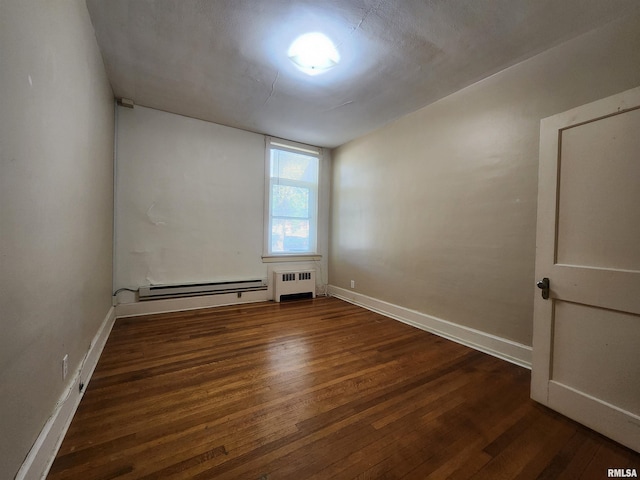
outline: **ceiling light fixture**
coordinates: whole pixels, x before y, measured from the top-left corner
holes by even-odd
[[[340,60],[340,55],[332,41],[322,33],[315,32],[305,34],[297,38],[291,45],[287,54],[291,61],[302,71],[310,75],[316,75],[325,72],[337,65]]]

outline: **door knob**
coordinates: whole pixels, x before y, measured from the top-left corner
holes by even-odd
[[[549,298],[549,294],[550,284],[549,278],[546,277],[536,283],[537,287],[541,289],[542,298],[546,300],[547,299]]]

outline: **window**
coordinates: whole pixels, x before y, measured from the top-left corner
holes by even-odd
[[[269,138],[267,156],[268,187],[267,191],[268,217],[266,248],[268,255],[316,254],[317,240],[318,185],[320,150]]]

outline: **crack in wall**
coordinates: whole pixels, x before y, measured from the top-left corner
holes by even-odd
[[[156,205],[156,202],[153,202],[146,212],[146,215],[149,221],[154,225],[158,226],[162,226],[167,225],[167,223],[159,219],[155,213],[153,211]]]
[[[354,103],[354,102],[355,101],[351,100],[338,105],[331,107],[327,109],[323,110],[323,112],[328,112],[344,106]]]
[[[277,71],[276,74],[274,81],[272,82],[271,89],[269,95],[263,104],[263,106],[265,106],[273,95],[274,95],[275,90],[275,86],[278,80],[279,76],[279,71]]]
[[[370,14],[377,12],[382,5],[386,1],[384,0],[380,0],[376,5],[368,9],[364,14],[359,22],[356,26],[351,32],[351,34],[355,33],[361,26],[365,21]]]
[[[347,38],[354,34],[358,30],[359,30],[362,25],[371,14],[377,12],[380,8],[385,2],[387,0],[379,0],[377,4],[371,7],[365,11],[357,25],[351,29],[351,31],[347,34]],[[340,49],[345,42],[346,38],[335,46]]]

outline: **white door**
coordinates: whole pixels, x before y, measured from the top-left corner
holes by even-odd
[[[640,87],[542,120],[541,127],[536,262],[536,280],[541,288],[547,278],[550,287],[548,299],[543,298],[544,289],[535,289],[532,380],[531,397],[537,401],[635,450],[640,452]]]

